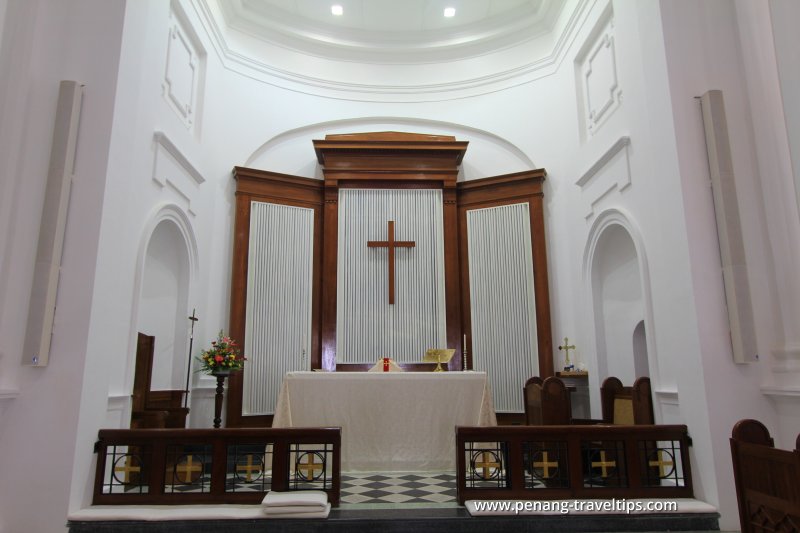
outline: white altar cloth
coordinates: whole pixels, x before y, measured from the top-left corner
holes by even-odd
[[[486,372],[414,372],[392,373],[340,372],[290,372],[283,379],[272,427],[325,427],[340,426],[342,430],[342,472],[364,471],[399,472],[455,470],[455,426],[491,426],[497,424]]]

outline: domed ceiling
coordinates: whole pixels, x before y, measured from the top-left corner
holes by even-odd
[[[229,27],[249,33],[265,40],[311,54],[340,59],[349,59],[408,62],[453,59],[486,52],[535,38],[551,31],[566,0],[220,0],[219,4]],[[341,6],[342,15],[332,14],[333,5]],[[445,8],[455,9],[454,16],[444,16]]]
[[[297,84],[307,87],[301,91],[344,93],[348,91],[403,101],[437,93],[436,99],[478,93],[528,81],[552,71],[588,0],[197,0],[208,20],[220,50],[238,69],[247,68],[269,74],[276,85]],[[341,15],[333,14],[334,5],[341,6]],[[444,16],[447,8],[455,10],[452,16]]]

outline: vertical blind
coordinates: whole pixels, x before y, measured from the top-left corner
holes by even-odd
[[[260,202],[251,202],[247,292],[245,344],[247,360],[243,378],[243,415],[273,414],[281,382],[286,372],[310,368],[313,250],[313,234],[314,210],[310,209]]]
[[[390,357],[399,362],[420,362],[428,348],[446,348],[446,327],[442,195],[441,190],[342,189],[339,196],[337,291],[337,363],[370,363],[382,357]],[[397,248],[395,254],[395,304],[388,305],[388,248],[368,248],[367,241],[387,241],[388,221],[394,221],[395,240],[414,241],[414,248]]]
[[[497,207],[469,210],[467,216],[470,305],[472,324],[473,369],[487,372],[494,396],[494,405],[498,412],[523,412],[522,388],[527,378],[538,374],[538,356],[529,207],[527,202]]]

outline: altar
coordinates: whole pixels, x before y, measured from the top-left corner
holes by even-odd
[[[280,390],[272,427],[321,427],[340,426],[342,430],[342,471],[359,471],[400,472],[455,470],[455,426],[491,426],[497,424],[486,372],[407,372],[399,373],[327,372],[290,372],[285,375]]]

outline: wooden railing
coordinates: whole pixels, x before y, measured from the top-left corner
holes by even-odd
[[[578,426],[456,427],[457,494],[460,505],[469,500],[523,499],[527,500],[584,498],[591,499],[616,498],[676,498],[693,496],[688,449],[689,441],[686,425],[615,426],[610,425]]]
[[[800,532],[800,434],[797,438],[795,451],[776,449],[768,430],[763,424],[755,420],[741,420],[734,426],[730,440],[734,475],[739,509],[741,530],[744,533],[789,532]]]
[[[97,460],[93,504],[138,504],[259,503],[268,491],[321,490],[327,492],[330,503],[337,507],[340,499],[340,472],[341,428],[295,428],[279,429],[244,428],[240,429],[162,429],[100,430],[95,449]]]

